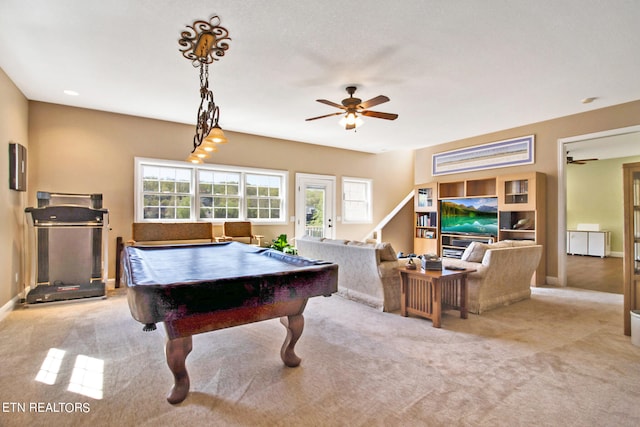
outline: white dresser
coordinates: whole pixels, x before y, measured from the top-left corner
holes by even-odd
[[[597,231],[575,230],[567,230],[567,253],[573,255],[584,255],[605,257],[610,255],[610,247],[611,235],[610,231]]]

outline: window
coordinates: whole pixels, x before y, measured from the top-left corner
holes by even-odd
[[[247,173],[245,176],[245,190],[247,205],[247,213],[246,217],[249,219],[279,219],[281,215],[281,180],[279,176],[275,175],[265,175],[251,174]]]
[[[372,181],[369,179],[343,177],[342,181],[343,195],[343,222],[348,223],[372,223],[372,210],[371,191]]]
[[[240,173],[206,170],[199,170],[199,183],[200,219],[240,219],[240,203],[241,199],[240,188]]]
[[[162,221],[173,222],[183,220],[222,221],[229,220],[251,220],[255,223],[286,223],[286,193],[288,172],[284,171],[245,168],[217,165],[194,165],[181,162],[136,158],[135,189],[136,195],[135,216],[137,221]]]
[[[142,203],[143,219],[154,220],[162,219],[166,220],[189,219],[191,214],[192,197],[191,192],[192,173],[188,168],[165,167],[154,165],[141,165],[143,196]]]

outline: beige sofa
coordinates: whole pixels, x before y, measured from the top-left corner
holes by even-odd
[[[388,312],[400,310],[400,280],[398,272],[394,269],[403,262],[397,260],[397,256],[389,243],[382,243],[378,244],[353,241],[317,238],[306,236],[295,239],[295,245],[300,255],[309,258],[329,261],[338,264],[338,294],[346,298],[357,301]]]
[[[465,251],[461,259],[443,258],[443,266],[449,266],[462,267],[477,270],[468,275],[468,308],[469,312],[478,314],[497,307],[530,298],[531,292],[530,285],[532,277],[541,259],[543,246],[535,245],[533,241],[510,241],[506,240],[491,244],[473,242]]]

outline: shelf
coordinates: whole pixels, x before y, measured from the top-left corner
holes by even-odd
[[[437,230],[438,225],[437,216],[437,212],[427,212],[423,213],[421,212],[415,212],[415,228],[429,228]]]
[[[528,203],[528,193],[515,193],[511,194],[505,194],[505,204],[524,204]]]
[[[439,183],[439,198],[446,198],[465,197],[464,181],[459,181],[456,182]]]
[[[449,198],[474,197],[496,197],[496,178],[486,178],[484,179],[475,179],[463,181],[445,182],[439,183],[439,199]]]
[[[420,188],[416,190],[417,197],[416,204],[416,208],[432,208],[434,205],[433,188]]]
[[[539,208],[538,204],[543,203],[543,198],[545,193],[546,181],[543,173],[535,172],[528,172],[521,174],[515,174],[498,177],[498,186],[499,208],[502,210],[536,210]]]
[[[437,228],[435,227],[419,227],[415,229],[415,233],[414,236],[415,238],[426,239],[436,239],[437,237]]]
[[[466,197],[487,197],[496,195],[496,178],[486,178],[488,179],[468,180],[466,182]]]
[[[499,218],[500,223],[499,227],[501,231],[535,231],[536,225],[536,211],[500,211]]]
[[[434,183],[430,183],[418,185],[414,187],[414,206],[416,212],[437,212],[437,185],[434,181]]]

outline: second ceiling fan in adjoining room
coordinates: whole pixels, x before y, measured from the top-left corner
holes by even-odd
[[[574,157],[569,155],[569,151],[567,151],[567,155],[566,158],[567,164],[575,164],[582,165],[587,163],[585,162],[596,161],[599,159],[595,158],[575,159],[574,158]]]
[[[398,114],[379,112],[367,109],[391,100],[386,96],[380,95],[364,102],[359,98],[353,96],[357,88],[354,86],[349,86],[345,89],[350,96],[342,100],[341,105],[337,103],[324,99],[317,99],[316,101],[327,105],[341,109],[342,111],[320,116],[306,119],[308,121],[339,115],[344,115],[339,124],[347,130],[355,129],[363,124],[361,116],[371,117],[389,120],[395,120],[398,116]]]

